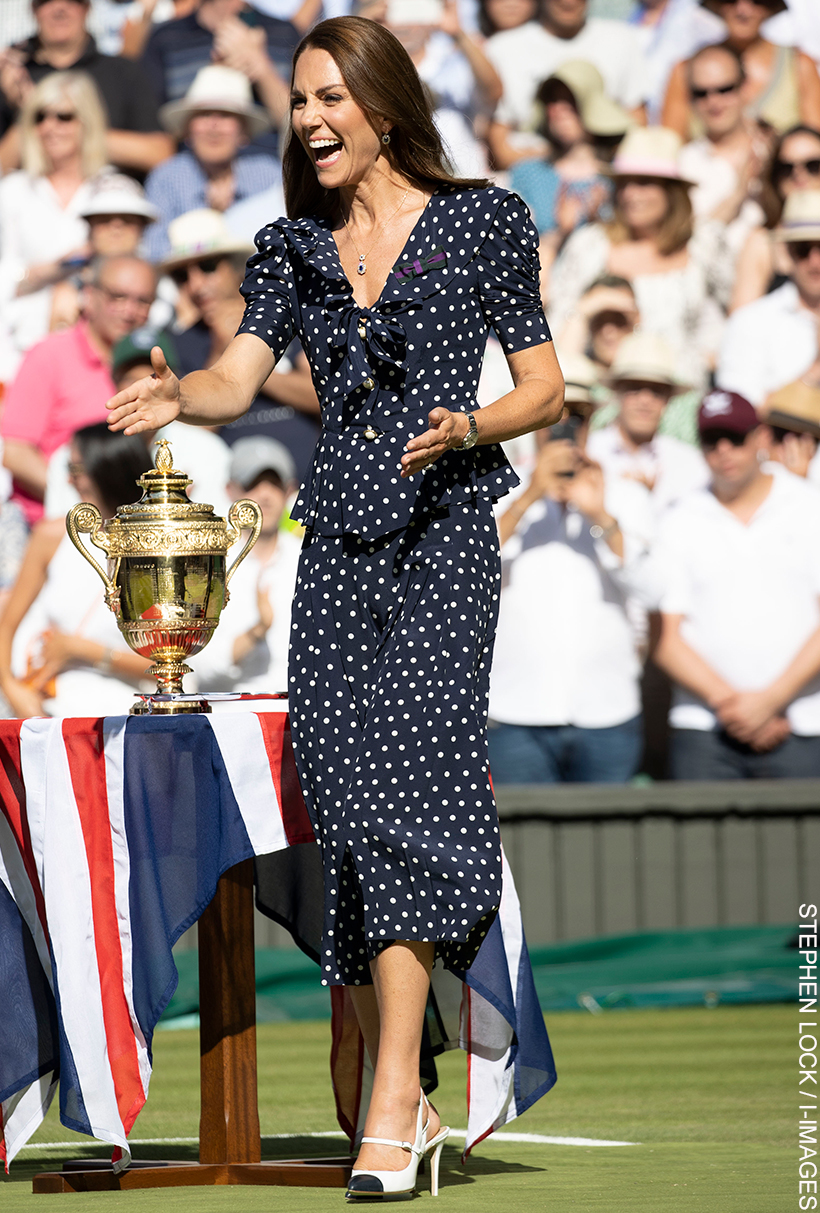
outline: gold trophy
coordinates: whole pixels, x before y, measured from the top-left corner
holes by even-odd
[[[145,473],[138,482],[145,491],[139,502],[119,507],[114,518],[104,524],[97,506],[87,503],[76,504],[67,515],[67,531],[73,543],[101,577],[106,589],[106,601],[128,646],[155,664],[147,671],[157,679],[159,697],[145,697],[131,708],[131,714],[170,714],[210,711],[207,703],[185,696],[182,675],[191,672],[184,660],[204,649],[217,626],[233,573],[256,542],[263,522],[259,504],[246,498],[232,504],[226,521],[213,513],[213,506],[191,502],[185,490],[193,481],[174,467],[168,441],[159,440],[155,468]],[[252,532],[239,554],[226,571],[227,551],[248,527]],[[89,534],[91,542],[107,555],[107,573],[80,539],[81,532]]]

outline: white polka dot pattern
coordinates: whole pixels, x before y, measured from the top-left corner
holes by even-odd
[[[451,507],[420,525],[373,543],[354,536],[311,536],[304,547],[294,603],[290,660],[291,719],[301,783],[322,850],[325,875],[325,915],[321,977],[326,984],[366,984],[371,981],[367,959],[393,940],[434,940],[445,965],[459,973],[469,968],[500,903],[501,861],[497,815],[489,780],[485,740],[490,658],[500,590],[500,562],[491,502],[481,498],[475,507]]]
[[[479,446],[468,452],[450,452],[413,480],[400,479],[400,459],[408,438],[426,430],[428,412],[439,404],[450,409],[472,410],[489,326],[509,353],[550,340],[539,296],[537,235],[523,203],[514,195],[495,187],[480,191],[439,192],[431,198],[396,264],[423,257],[441,245],[447,256],[446,267],[410,278],[391,274],[379,300],[371,309],[356,305],[328,223],[311,219],[279,220],[260,231],[242,289],[248,305],[239,332],[256,334],[279,356],[297,334],[307,354],[322,407],[323,428],[310,472],[292,514],[321,535],[354,532],[369,539],[386,534],[445,504],[471,502],[481,495],[497,500],[518,482],[499,446]],[[368,426],[378,432],[375,441],[363,437]]]

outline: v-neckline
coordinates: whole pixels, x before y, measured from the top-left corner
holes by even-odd
[[[349,288],[354,303],[360,311],[372,311],[377,309],[382,301],[391,279],[396,265],[401,263],[405,258],[405,252],[413,239],[422,223],[426,218],[432,202],[441,196],[437,189],[430,196],[425,204],[407,238],[398,256],[391,266],[377,299],[371,304],[360,304],[355,297],[353,285],[342,264],[338,246],[332,228],[328,227],[327,231],[332,242],[335,255],[341,277]]]

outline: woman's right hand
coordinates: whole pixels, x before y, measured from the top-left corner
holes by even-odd
[[[180,412],[181,400],[180,381],[170,368],[160,347],[155,345],[150,353],[153,374],[130,385],[108,401],[106,406],[109,410],[108,425],[112,431],[122,431],[128,435],[161,429],[175,419]]]

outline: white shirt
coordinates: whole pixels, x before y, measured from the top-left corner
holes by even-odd
[[[776,290],[739,309],[728,319],[724,331],[716,377],[719,387],[737,392],[745,397],[755,406],[762,404],[770,393],[801,377],[818,355],[817,322],[809,311],[801,306],[796,286],[790,281]]]
[[[611,727],[631,719],[640,712],[639,678],[640,669],[626,608],[628,594],[644,592],[643,575],[653,527],[646,489],[618,480],[606,483],[606,510],[619,520],[624,539],[625,555],[623,565],[603,539],[592,539],[589,524],[582,515],[544,498],[526,512],[517,530],[502,548],[502,591],[491,678],[490,717],[496,721],[525,725],[573,725],[586,728]]]
[[[215,515],[226,517],[231,503],[227,490],[231,457],[230,446],[221,438],[207,429],[175,421],[156,433],[152,443],[152,456],[156,457],[156,442],[163,437],[170,442],[174,465],[191,477],[192,482],[187,491],[192,501],[213,505]],[[44,505],[46,518],[63,517],[80,499],[68,478],[70,444],[64,444],[50,456],[47,468],[47,484]],[[134,500],[138,500],[141,490],[136,485]]]
[[[592,432],[587,439],[586,452],[590,458],[601,465],[608,476],[645,482],[652,485],[650,496],[655,513],[659,515],[672,504],[691,491],[704,487],[709,482],[709,470],[700,452],[690,445],[671,436],[658,434],[650,441],[633,450],[625,443],[617,423]]]
[[[593,63],[603,75],[608,95],[628,108],[635,108],[644,100],[644,64],[636,29],[621,21],[590,17],[575,37],[567,39],[556,37],[535,21],[493,35],[485,42],[485,52],[501,76],[504,92],[496,113],[496,120],[514,128],[526,130],[532,127],[533,102],[538,85],[568,60],[583,59]]]
[[[189,661],[197,676],[199,689],[210,691],[234,691],[254,693],[274,693],[287,690],[287,667],[292,601],[294,595],[301,542],[292,532],[280,531],[273,555],[264,564],[252,552],[239,567],[230,582],[230,596],[213,637],[204,650]],[[266,635],[239,664],[233,661],[233,648],[235,640],[259,622],[257,594],[260,589],[267,593],[273,612],[273,622]]]
[[[699,219],[708,219],[719,205],[731,197],[738,185],[738,172],[729,159],[719,153],[706,137],[689,142],[682,148],[678,158],[678,166],[683,176],[696,184],[690,195],[695,216]],[[737,257],[751,230],[764,224],[765,218],[761,206],[750,198],[745,198],[737,215],[725,226],[726,238],[733,255]]]
[[[681,636],[729,685],[741,691],[766,688],[785,670],[820,622],[820,493],[803,480],[781,469],[774,469],[771,491],[748,525],[744,525],[706,489],[689,496],[668,513],[662,523],[655,551],[656,572],[661,590],[660,609],[666,615],[682,615]],[[717,728],[717,718],[700,698],[676,686],[670,720],[672,727],[707,731]],[[795,735],[820,735],[820,677],[807,684],[786,711]]]

